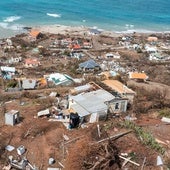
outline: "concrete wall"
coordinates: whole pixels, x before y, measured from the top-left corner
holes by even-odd
[[[113,101],[112,101],[108,103],[109,111],[112,113],[117,113],[126,112],[127,108],[127,106],[128,100],[116,100],[118,101],[115,100]]]

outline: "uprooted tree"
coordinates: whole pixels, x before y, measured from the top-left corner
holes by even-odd
[[[76,169],[90,170],[109,169],[107,170],[112,169],[116,170],[121,169],[121,166],[119,156],[118,157],[119,152],[116,146],[109,140],[107,142],[103,143],[97,143],[92,145],[87,142],[88,140],[83,139],[78,141],[77,141],[74,146],[69,150],[69,154],[67,156],[65,169],[75,170]]]

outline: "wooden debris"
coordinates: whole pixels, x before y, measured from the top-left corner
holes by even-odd
[[[128,163],[131,158],[132,157],[128,157],[126,161],[125,159],[122,165],[122,168]]]
[[[155,137],[155,141],[159,143],[164,145],[169,146],[169,144],[165,143],[165,142],[160,140],[156,138]]]
[[[93,167],[88,170],[95,170],[97,166],[101,164],[105,159],[106,158],[102,158],[96,162]]]
[[[69,138],[68,136],[63,134],[63,137],[66,142],[67,140],[68,142]]]
[[[145,169],[144,168],[144,167],[146,160],[146,156],[143,161],[143,163],[141,167],[141,170]]]
[[[103,144],[97,145],[92,145],[92,148],[93,146],[95,150],[94,151],[96,154],[96,158],[88,158],[84,160],[84,165],[85,169],[94,170],[101,169],[105,169],[107,167],[111,167],[116,169],[117,168],[121,169],[121,163],[118,152],[118,149],[111,140]]]
[[[128,161],[129,162],[137,166],[139,166],[141,165],[137,163],[133,161],[132,161],[127,158],[120,156],[119,157],[121,158]]]
[[[115,140],[123,136],[132,132],[132,130],[124,132],[123,132],[109,137],[101,140],[96,143],[100,143],[111,139],[114,140]]]
[[[64,143],[64,145],[68,144],[77,140],[80,138],[81,138],[85,136],[80,136],[78,137],[77,137]]]
[[[30,135],[31,129],[30,127],[25,134],[24,137],[25,138]]]
[[[100,139],[101,136],[100,127],[98,123],[97,125],[98,135]]]
[[[64,165],[60,162],[58,162],[61,167],[64,168],[65,168]]]
[[[7,165],[9,166],[5,166],[1,169],[4,170],[10,170],[11,169],[11,165]]]

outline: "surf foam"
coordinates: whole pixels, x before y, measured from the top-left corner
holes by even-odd
[[[5,29],[9,28],[8,27],[8,23],[0,22],[0,27],[4,28]]]
[[[6,22],[13,22],[17,20],[21,19],[21,16],[9,16],[11,17],[8,17],[2,21]]]
[[[52,17],[59,18],[61,17],[61,14],[51,13],[46,13],[47,15]]]
[[[23,28],[24,26],[20,24],[11,24],[3,22],[0,22],[0,26],[1,28],[15,31],[19,31],[23,30]]]

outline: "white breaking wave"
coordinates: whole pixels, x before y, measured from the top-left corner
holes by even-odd
[[[9,28],[8,27],[8,23],[0,22],[0,27],[4,28],[5,29]]]
[[[132,24],[125,24],[125,28],[134,28],[134,25]]]
[[[92,29],[98,29],[98,27],[97,26],[93,26]]]
[[[14,24],[8,27],[8,29],[15,31],[19,31],[23,30],[23,27],[25,26],[18,24]]]
[[[115,31],[115,33],[122,33],[127,34],[125,33],[129,34],[127,33],[131,34],[135,32],[140,33],[155,33],[157,32],[152,30],[138,29],[128,29],[130,30],[122,31]]]
[[[13,22],[17,20],[21,19],[21,16],[9,16],[11,17],[8,17],[2,21],[6,22]]]
[[[61,14],[50,13],[46,13],[47,15],[52,17],[59,18],[61,17]]]
[[[23,30],[23,27],[25,26],[18,24],[11,24],[3,22],[0,22],[0,27],[4,29],[7,29],[15,31],[19,31]]]

